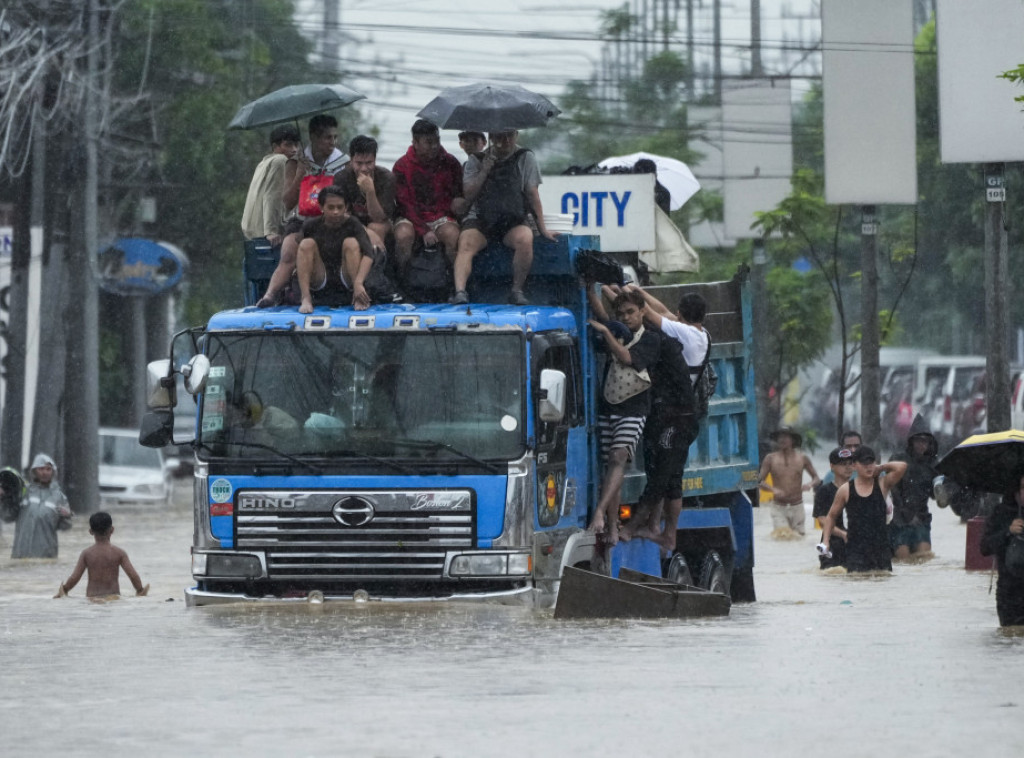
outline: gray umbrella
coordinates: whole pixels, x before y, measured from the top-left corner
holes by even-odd
[[[475,83],[469,85],[447,88],[425,106],[417,115],[445,129],[459,129],[486,132],[543,126],[561,111],[545,97],[517,85]]]
[[[301,84],[288,86],[274,91],[244,105],[239,109],[230,123],[227,129],[248,129],[298,119],[343,107],[366,97],[341,84]]]

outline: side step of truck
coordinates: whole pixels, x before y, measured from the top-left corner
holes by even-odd
[[[710,592],[701,588],[669,582],[662,578],[622,568],[618,579],[573,567],[565,567],[553,616],[559,619],[592,618],[692,618],[712,616],[728,616],[732,601],[728,595]]]

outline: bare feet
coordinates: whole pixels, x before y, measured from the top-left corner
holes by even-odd
[[[312,302],[310,298],[302,298],[301,304],[299,308],[299,312],[304,314],[313,313],[313,307]]]
[[[609,525],[608,534],[606,538],[606,543],[610,546],[615,546],[620,540],[620,532],[617,518],[613,519]],[[623,541],[628,541],[628,537],[627,539]]]
[[[587,531],[592,533],[599,534],[605,531],[605,526],[603,518],[596,517],[587,528]]]

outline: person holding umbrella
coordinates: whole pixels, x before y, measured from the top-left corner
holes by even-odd
[[[470,206],[464,221],[454,261],[454,282],[456,291],[450,302],[454,304],[468,304],[467,283],[472,272],[474,257],[492,241],[498,241],[513,250],[513,269],[510,302],[516,305],[529,304],[523,291],[533,260],[533,222],[541,236],[553,241],[557,235],[546,230],[539,188],[542,180],[537,162],[531,150],[518,147],[518,129],[506,129],[489,133],[490,146],[480,155],[471,155],[466,164],[463,177],[464,195]]]
[[[1000,626],[1011,626],[1024,625],[1024,566],[1019,566],[1012,558],[1008,559],[1008,551],[1012,543],[1024,541],[1024,471],[1019,471],[1014,478],[1015,485],[1004,495],[1002,500],[992,511],[986,519],[985,530],[980,542],[980,553],[995,556],[998,573],[996,592],[996,605]],[[1016,545],[1013,550],[1024,549]]]

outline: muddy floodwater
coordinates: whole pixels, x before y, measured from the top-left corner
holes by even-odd
[[[897,565],[892,576],[872,579],[819,574],[812,532],[800,542],[772,542],[768,510],[756,510],[756,603],[734,606],[728,618],[697,621],[555,621],[549,611],[481,605],[244,607],[185,609],[182,590],[188,583],[192,523],[185,484],[173,509],[116,509],[114,542],[128,550],[151,595],[98,605],[84,600],[84,582],[65,600],[50,599],[90,539],[82,516],[61,538],[60,557],[53,561],[10,562],[11,525],[4,525],[0,570],[0,756],[518,756],[915,756],[1024,756],[1024,633],[999,629],[988,573],[964,571],[965,529],[950,512],[933,508],[934,560],[924,565]]]

